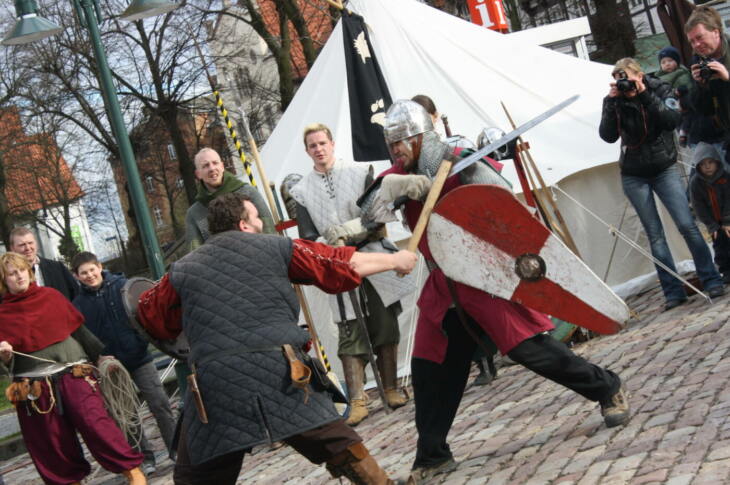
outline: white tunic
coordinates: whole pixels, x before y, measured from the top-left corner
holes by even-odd
[[[319,234],[323,234],[329,227],[343,223],[361,216],[361,211],[355,202],[364,191],[370,165],[336,160],[332,168],[326,173],[313,170],[290,190],[292,197],[300,204],[306,208]],[[415,290],[414,278],[410,275],[403,278],[398,277],[395,272],[389,271],[367,277],[375,289],[386,307],[398,301]],[[372,241],[358,251],[365,252],[379,252],[384,253],[393,252],[383,246],[382,241]],[[344,299],[347,320],[356,318],[348,297]],[[335,295],[330,298],[330,305],[335,316],[339,319],[340,311]]]

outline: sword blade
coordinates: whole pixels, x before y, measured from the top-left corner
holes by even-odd
[[[530,129],[549,118],[577,100],[580,95],[574,95],[549,109],[543,113],[516,128],[516,129],[481,149],[468,156],[454,165],[449,175],[453,175],[463,170],[482,158],[498,149],[517,138]]]

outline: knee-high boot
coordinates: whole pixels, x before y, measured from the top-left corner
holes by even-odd
[[[368,416],[368,412],[366,404],[366,397],[364,391],[364,375],[365,361],[357,356],[343,355],[341,359],[343,366],[350,402],[350,413],[346,423],[351,426],[355,426]]]
[[[397,344],[391,345],[382,345],[376,349],[377,359],[377,365],[382,381],[388,406],[394,409],[404,406],[407,402],[407,398],[401,394],[397,387]]]
[[[326,468],[334,478],[345,477],[351,481],[354,485],[397,485],[404,482],[391,480],[363,444],[360,442],[350,446],[344,451],[336,455],[327,461]]]

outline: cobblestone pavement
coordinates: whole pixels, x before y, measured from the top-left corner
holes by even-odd
[[[688,304],[662,314],[663,301],[657,289],[629,300],[629,305],[639,315],[618,335],[597,338],[574,348],[579,354],[620,374],[631,395],[632,419],[626,426],[610,429],[604,427],[598,406],[518,366],[501,368],[498,379],[486,388],[468,388],[449,438],[452,449],[460,464],[456,470],[431,482],[457,485],[496,484],[567,484],[586,485],[649,484],[692,485],[730,483],[730,385],[730,325],[726,325],[730,300],[727,295],[710,305],[695,295]],[[371,417],[356,428],[373,454],[391,475],[405,477],[414,457],[416,437],[412,404],[386,415],[375,399],[370,406]],[[314,466],[285,446],[273,450],[263,446],[245,459],[239,484],[318,484],[335,483],[321,466]],[[7,484],[40,482],[26,454],[1,466]],[[149,481],[155,485],[171,485],[171,462],[167,459]],[[102,470],[88,484],[125,483]],[[163,456],[161,440],[157,437],[152,441]],[[155,429],[150,420],[146,421],[152,434]]]

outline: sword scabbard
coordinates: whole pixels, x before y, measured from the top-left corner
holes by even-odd
[[[200,421],[205,424],[209,423],[208,422],[207,412],[206,411],[199,388],[196,377],[196,371],[187,376],[188,385],[194,400]]]

